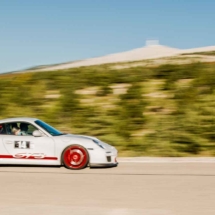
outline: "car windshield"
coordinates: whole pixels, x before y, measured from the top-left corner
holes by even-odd
[[[40,120],[37,120],[34,122],[46,131],[53,136],[57,136],[65,134],[61,132],[51,126],[44,122]]]

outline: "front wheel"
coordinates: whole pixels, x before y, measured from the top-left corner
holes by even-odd
[[[82,169],[86,167],[89,161],[89,156],[87,150],[83,147],[79,145],[72,145],[68,147],[64,150],[64,151],[62,155],[63,164],[64,164],[66,168],[75,170]]]

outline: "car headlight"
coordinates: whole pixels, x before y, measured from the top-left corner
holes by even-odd
[[[104,149],[106,148],[97,140],[93,139],[92,141],[98,145],[100,147]]]

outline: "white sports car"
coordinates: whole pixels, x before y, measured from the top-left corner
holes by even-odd
[[[33,118],[12,118],[8,119],[0,120],[0,164],[36,165],[63,165],[70,169],[81,169],[87,166],[94,167],[105,166],[117,166],[117,150],[113,147],[105,143],[94,137],[70,134],[66,134],[59,131],[41,120]]]

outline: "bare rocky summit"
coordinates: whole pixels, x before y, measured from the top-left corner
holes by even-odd
[[[49,65],[42,67],[37,67],[26,70],[29,71],[49,71],[60,70],[79,67],[98,65],[115,63],[119,63],[132,62],[145,60],[158,59],[166,58],[170,57],[171,58],[176,56],[180,57],[184,54],[189,56],[204,52],[210,52],[215,51],[215,46],[204,47],[200,48],[186,49],[181,49],[173,48],[161,45],[158,44],[160,43],[153,43],[147,42],[145,47],[135,49],[128,51],[119,53],[111,54],[104,56],[86,59],[84,60],[70,62],[61,64]],[[215,56],[212,57],[212,61],[215,61]],[[206,59],[205,61],[208,62],[208,59],[204,58]],[[204,61],[204,59],[203,60],[200,61]]]

